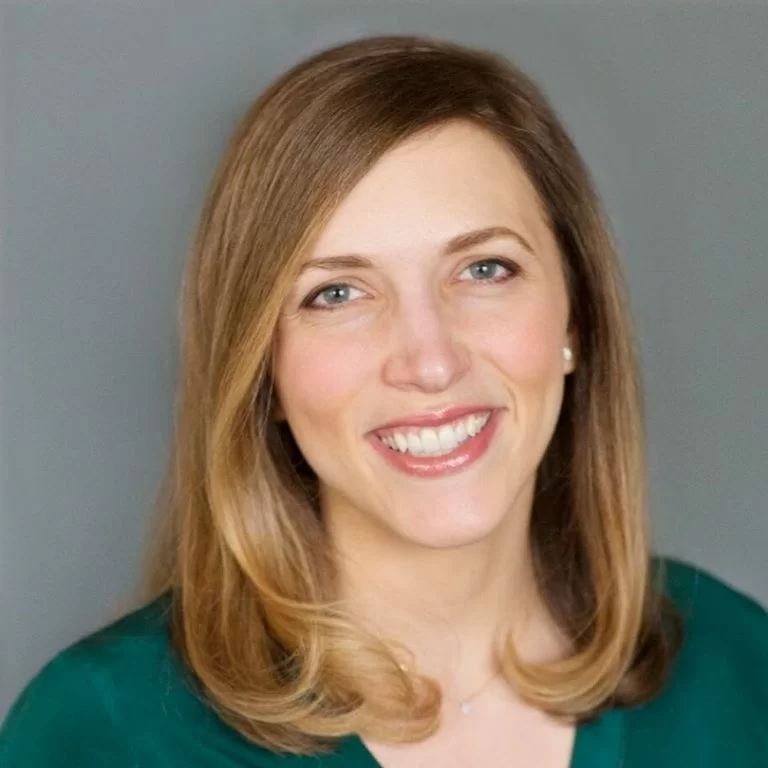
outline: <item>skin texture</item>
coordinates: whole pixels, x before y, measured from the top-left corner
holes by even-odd
[[[447,695],[457,699],[470,695],[493,675],[498,638],[503,628],[516,627],[524,657],[548,656],[557,651],[557,636],[537,602],[529,558],[528,529],[536,469],[553,434],[562,403],[564,378],[576,364],[575,340],[568,335],[568,301],[559,252],[532,185],[512,153],[494,137],[469,123],[455,122],[410,139],[385,155],[340,205],[318,240],[309,261],[337,254],[362,253],[373,262],[372,268],[310,269],[303,273],[285,304],[278,331],[275,382],[281,417],[287,420],[299,446],[320,480],[322,513],[339,562],[341,592],[381,631],[406,643],[414,652],[420,669],[440,680]],[[368,444],[370,431],[391,419],[462,403],[504,408],[498,430],[485,456],[456,474],[432,479],[412,478],[389,466]],[[498,237],[465,251],[446,256],[439,253],[446,241],[460,233],[495,225],[510,227],[530,245],[531,253],[515,237]],[[343,284],[316,297],[315,309],[300,306],[318,287]],[[513,262],[513,270],[485,261],[496,257]],[[574,362],[564,361],[562,346],[574,348]],[[493,684],[482,695],[493,697]]]

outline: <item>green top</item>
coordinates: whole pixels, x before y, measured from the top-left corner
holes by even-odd
[[[336,753],[318,758],[278,755],[251,744],[220,720],[184,682],[183,670],[167,642],[165,600],[161,597],[64,649],[39,671],[17,698],[0,729],[0,767],[5,768],[192,768],[375,768],[378,764],[356,735],[343,738]],[[758,603],[700,569],[668,559],[666,589],[684,616],[687,638],[663,693],[642,707],[610,711],[596,721],[578,728],[570,768],[740,767],[768,766],[768,613]]]

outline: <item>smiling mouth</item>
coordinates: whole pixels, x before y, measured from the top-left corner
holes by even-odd
[[[477,412],[455,420],[447,424],[432,428],[420,428],[404,426],[375,432],[375,437],[389,449],[395,452],[416,457],[430,458],[444,456],[452,453],[469,442],[485,429],[492,414],[491,410]]]

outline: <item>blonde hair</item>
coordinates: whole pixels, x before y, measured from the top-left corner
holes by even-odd
[[[504,57],[435,38],[391,35],[354,40],[313,55],[274,81],[249,108],[226,149],[207,196],[183,279],[181,318],[182,356],[173,449],[158,508],[161,524],[147,570],[143,599],[169,595],[171,641],[213,708],[246,738],[272,750],[314,754],[331,748],[334,738],[353,733],[399,742],[421,740],[439,727],[440,690],[436,682],[400,669],[392,645],[364,631],[334,596],[334,567],[317,503],[317,480],[284,426],[270,418],[275,331],[285,296],[319,232],[342,200],[382,155],[409,137],[452,120],[468,121],[492,133],[514,152],[534,184],[561,252],[577,345],[577,369],[566,378],[561,415],[538,472],[529,538],[539,587],[554,619],[572,643],[573,653],[551,664],[524,664],[510,640],[503,673],[524,701],[568,722],[585,722],[611,707],[636,705],[652,697],[664,683],[680,640],[680,626],[672,606],[652,576],[646,491],[644,419],[640,378],[626,295],[612,238],[587,169],[541,90]]]

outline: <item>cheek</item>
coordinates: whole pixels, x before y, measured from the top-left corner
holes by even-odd
[[[477,329],[473,336],[477,339],[485,355],[512,380],[523,382],[528,381],[535,382],[553,375],[561,361],[561,347],[565,320],[553,308],[551,302],[538,301],[521,305],[499,317],[492,323],[485,323],[482,329]]]
[[[351,337],[343,338],[310,336],[306,338],[292,340],[279,349],[276,362],[277,388],[280,399],[287,416],[296,423],[309,422],[316,428],[328,428],[329,424],[323,420],[349,407],[367,377],[367,361],[371,354],[371,345],[355,344]]]

